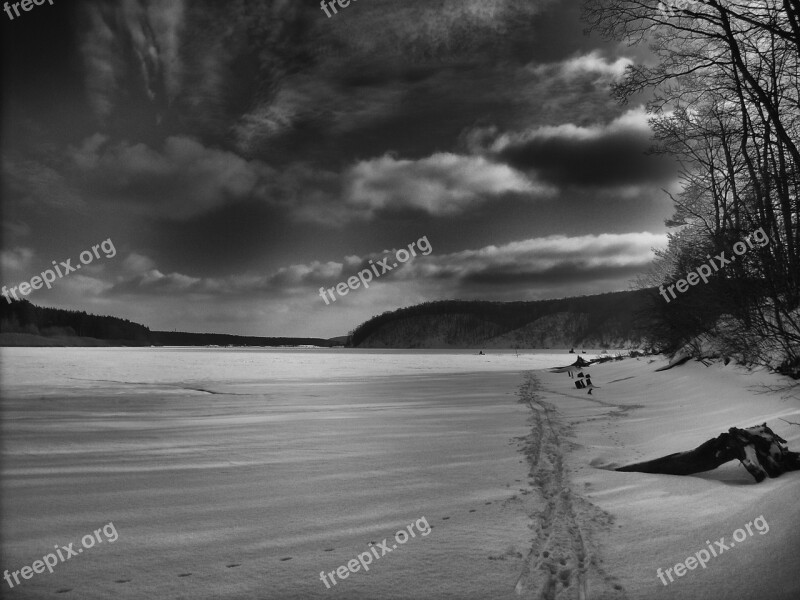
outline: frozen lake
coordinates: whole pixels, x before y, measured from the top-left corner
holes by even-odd
[[[119,537],[114,543],[106,541],[10,589],[3,581],[4,598],[40,598],[58,592],[62,598],[510,598],[531,536],[520,496],[529,493],[528,472],[518,439],[529,434],[529,408],[515,402],[523,371],[572,362],[572,354],[493,352],[483,357],[468,351],[397,351],[316,349],[6,348],[2,350],[2,427],[3,569],[15,571],[74,541],[112,521]],[[433,527],[429,535],[416,537],[329,589],[320,580],[320,571],[331,572],[422,517]]]

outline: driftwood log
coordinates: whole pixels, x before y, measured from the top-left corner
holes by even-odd
[[[786,472],[800,470],[800,453],[789,451],[785,440],[778,436],[765,423],[745,429],[730,428],[728,432],[705,442],[693,450],[676,453],[653,460],[620,467],[616,471],[680,475],[687,475],[712,470],[734,459],[739,459],[758,483],[767,477],[774,478]]]
[[[595,361],[587,361],[580,356],[578,356],[577,360],[570,365],[560,367],[556,367],[549,369],[550,372],[555,373],[568,373],[571,379],[572,377],[572,372],[584,368],[588,367]]]

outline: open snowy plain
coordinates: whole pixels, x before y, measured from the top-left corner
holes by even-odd
[[[3,580],[3,597],[247,599],[342,598],[482,599],[489,598],[712,598],[789,600],[800,596],[799,472],[757,484],[738,462],[693,478],[616,472],[613,467],[692,448],[732,427],[766,422],[797,451],[800,429],[781,420],[800,422],[800,401],[758,387],[776,380],[766,374],[746,374],[736,368],[691,364],[664,372],[653,372],[663,362],[631,359],[591,367],[594,394],[575,389],[567,375],[540,371],[576,359],[565,352],[493,352],[316,350],[15,348],[2,350],[2,570],[21,571],[13,588]],[[677,578],[674,566],[723,536],[730,549]],[[21,569],[72,543],[76,553],[52,568],[23,579]],[[733,547],[733,532],[760,517],[768,524]],[[663,584],[656,575],[671,567],[674,581]],[[542,382],[538,391],[529,379],[530,370]],[[101,529],[113,522],[114,540]]]

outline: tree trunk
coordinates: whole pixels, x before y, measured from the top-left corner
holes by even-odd
[[[778,436],[764,424],[745,429],[732,428],[715,438],[707,441],[693,450],[671,454],[654,460],[623,466],[615,470],[623,472],[638,472],[677,475],[687,475],[712,470],[729,461],[739,459],[758,483],[767,477],[774,478],[785,472],[800,470],[800,453],[788,451],[785,440]]]

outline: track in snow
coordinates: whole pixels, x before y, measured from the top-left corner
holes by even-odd
[[[522,598],[537,600],[592,600],[607,599],[622,600],[626,598],[623,588],[601,568],[597,548],[593,545],[592,534],[608,527],[613,520],[610,516],[571,490],[567,470],[564,464],[565,449],[571,444],[564,439],[568,428],[558,421],[556,407],[540,399],[540,383],[534,374],[528,374],[519,391],[520,402],[528,404],[531,409],[532,431],[522,444],[522,450],[527,456],[530,466],[530,476],[536,500],[531,516],[534,535],[531,548],[515,587],[517,594]]]

